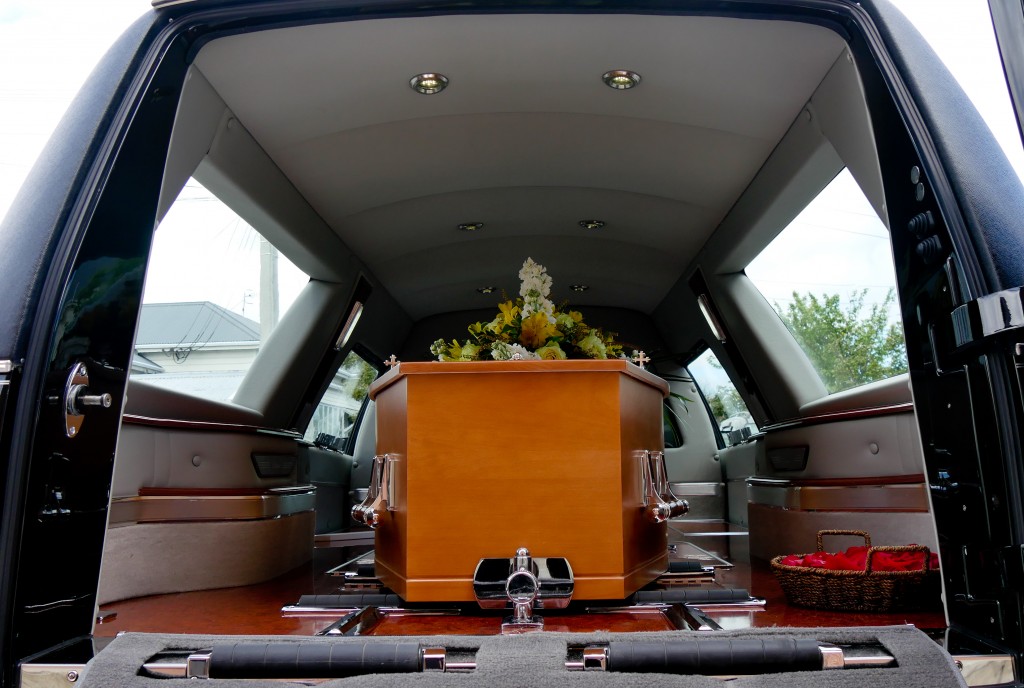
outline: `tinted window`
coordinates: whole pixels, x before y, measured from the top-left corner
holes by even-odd
[[[687,366],[692,378],[706,401],[715,422],[727,446],[735,444],[758,432],[757,424],[750,414],[745,403],[718,359],[709,348]]]
[[[322,435],[321,442],[334,446],[340,446],[340,441],[351,436],[361,406],[367,395],[369,387],[378,375],[378,371],[361,357],[353,351],[348,354],[335,375],[315,411],[303,438],[312,442]]]
[[[241,218],[195,180],[189,180],[156,231],[150,259],[132,366],[132,375],[158,385],[221,402],[230,400],[264,341],[309,279]]]
[[[817,370],[827,390],[832,393],[907,372],[906,352],[895,288],[895,275],[888,231],[848,171],[844,170],[779,234],[745,270],[749,278],[773,306]]]

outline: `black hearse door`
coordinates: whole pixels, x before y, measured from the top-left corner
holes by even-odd
[[[2,475],[3,517],[0,526],[0,649],[3,686],[16,685],[16,666],[21,660],[62,647],[46,661],[73,662],[88,660],[114,453],[144,276],[170,131],[186,62],[181,41],[165,38],[171,29],[159,13],[151,12],[133,25],[108,52],[69,109],[0,227],[0,455],[5,458]]]
[[[930,294],[921,296],[915,316],[927,322],[931,360],[925,360],[912,380],[924,441],[933,506],[940,537],[947,609],[951,618],[950,650],[1005,651],[1017,655],[1017,676],[1022,675],[1022,595],[1024,584],[1024,452],[1021,441],[1024,382],[1024,229],[1021,225],[1021,183],[990,142],[975,150],[961,138],[963,127],[933,115],[931,125],[941,161],[950,177],[952,195],[963,211],[965,235],[960,242],[950,236],[952,250]],[[1019,0],[988,0],[993,23],[1019,128],[1024,121],[1024,7]],[[938,403],[921,403],[926,395],[937,394]],[[904,301],[905,322],[909,314]]]
[[[1024,189],[984,123],[959,89],[946,87],[951,78],[934,56],[891,38],[906,20],[882,6],[875,9],[901,84],[889,85],[914,140],[914,150],[902,158],[893,151],[879,151],[890,167],[886,191],[913,390],[940,546],[945,598],[950,624],[947,647],[952,652],[1009,653],[1017,657],[1017,676],[1021,676],[1024,528],[1024,466],[1022,462],[1022,366],[1024,362],[1024,309],[1020,289],[1024,284],[1024,236],[1019,219],[1024,215]],[[1011,85],[1018,74],[1024,22],[1019,0],[990,0]],[[886,147],[883,125],[878,146]]]

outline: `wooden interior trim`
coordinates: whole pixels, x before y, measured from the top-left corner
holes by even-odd
[[[122,422],[126,424],[155,427],[200,431],[227,432],[249,434],[271,435],[301,440],[302,434],[295,431],[242,424],[160,418],[156,418],[125,413],[122,417]]]
[[[793,480],[760,478],[752,477],[747,480],[748,504],[802,511],[883,512],[929,512],[928,490],[922,476],[886,476],[878,478],[823,479],[819,480]],[[905,479],[918,477],[922,479],[910,482]]]
[[[877,417],[907,413],[912,413],[914,409],[913,403],[902,403],[893,405],[853,409],[809,416],[782,421],[765,426],[761,431],[766,433],[821,424],[857,420],[865,418]]]
[[[925,475],[920,474],[836,478],[803,478],[789,479],[783,478],[751,477],[746,480],[751,485],[770,487],[846,487],[918,484],[925,482]]]
[[[316,489],[310,485],[273,488],[204,489],[200,488],[141,488],[139,496],[119,497],[111,500],[109,520],[110,525],[125,525],[137,523],[206,521],[227,521],[272,519],[314,510]]]
[[[306,484],[302,485],[278,487],[226,488],[141,487],[138,492],[139,496],[227,496],[260,496],[264,495],[275,496],[310,493],[315,491],[315,486]]]

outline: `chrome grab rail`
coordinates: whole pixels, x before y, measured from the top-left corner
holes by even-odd
[[[397,510],[393,475],[394,471],[392,464],[397,461],[397,456],[390,454],[374,455],[372,465],[370,481],[365,499],[359,504],[353,506],[351,512],[353,519],[373,529],[378,527],[384,512]]]
[[[640,456],[640,472],[642,503],[642,507],[648,519],[654,523],[660,523],[687,513],[689,508],[688,501],[677,497],[673,492],[668,480],[664,452],[660,451],[643,450]]]

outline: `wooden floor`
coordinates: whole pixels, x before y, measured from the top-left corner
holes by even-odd
[[[152,596],[111,603],[100,608],[108,620],[94,627],[95,636],[112,636],[121,631],[227,634],[313,635],[337,620],[341,614],[319,617],[282,615],[281,607],[295,603],[301,594],[326,594],[338,592],[339,578],[327,575],[327,570],[358,555],[366,548],[317,548],[311,563],[264,584],[234,588]],[[911,624],[929,632],[946,628],[942,611],[877,614],[812,610],[789,605],[767,563],[748,559],[746,533],[730,524],[691,521],[672,523],[669,540],[676,545],[676,558],[700,558],[710,565],[721,559],[735,565],[716,569],[717,586],[743,588],[767,603],[762,611],[715,612],[707,614],[724,628],[853,626]],[[482,635],[498,633],[502,612],[438,617],[408,617],[388,620],[375,628],[375,634],[424,635],[439,633]],[[650,614],[632,615],[587,614],[580,612],[549,615],[545,625],[549,630],[581,632],[661,630],[666,625]]]

